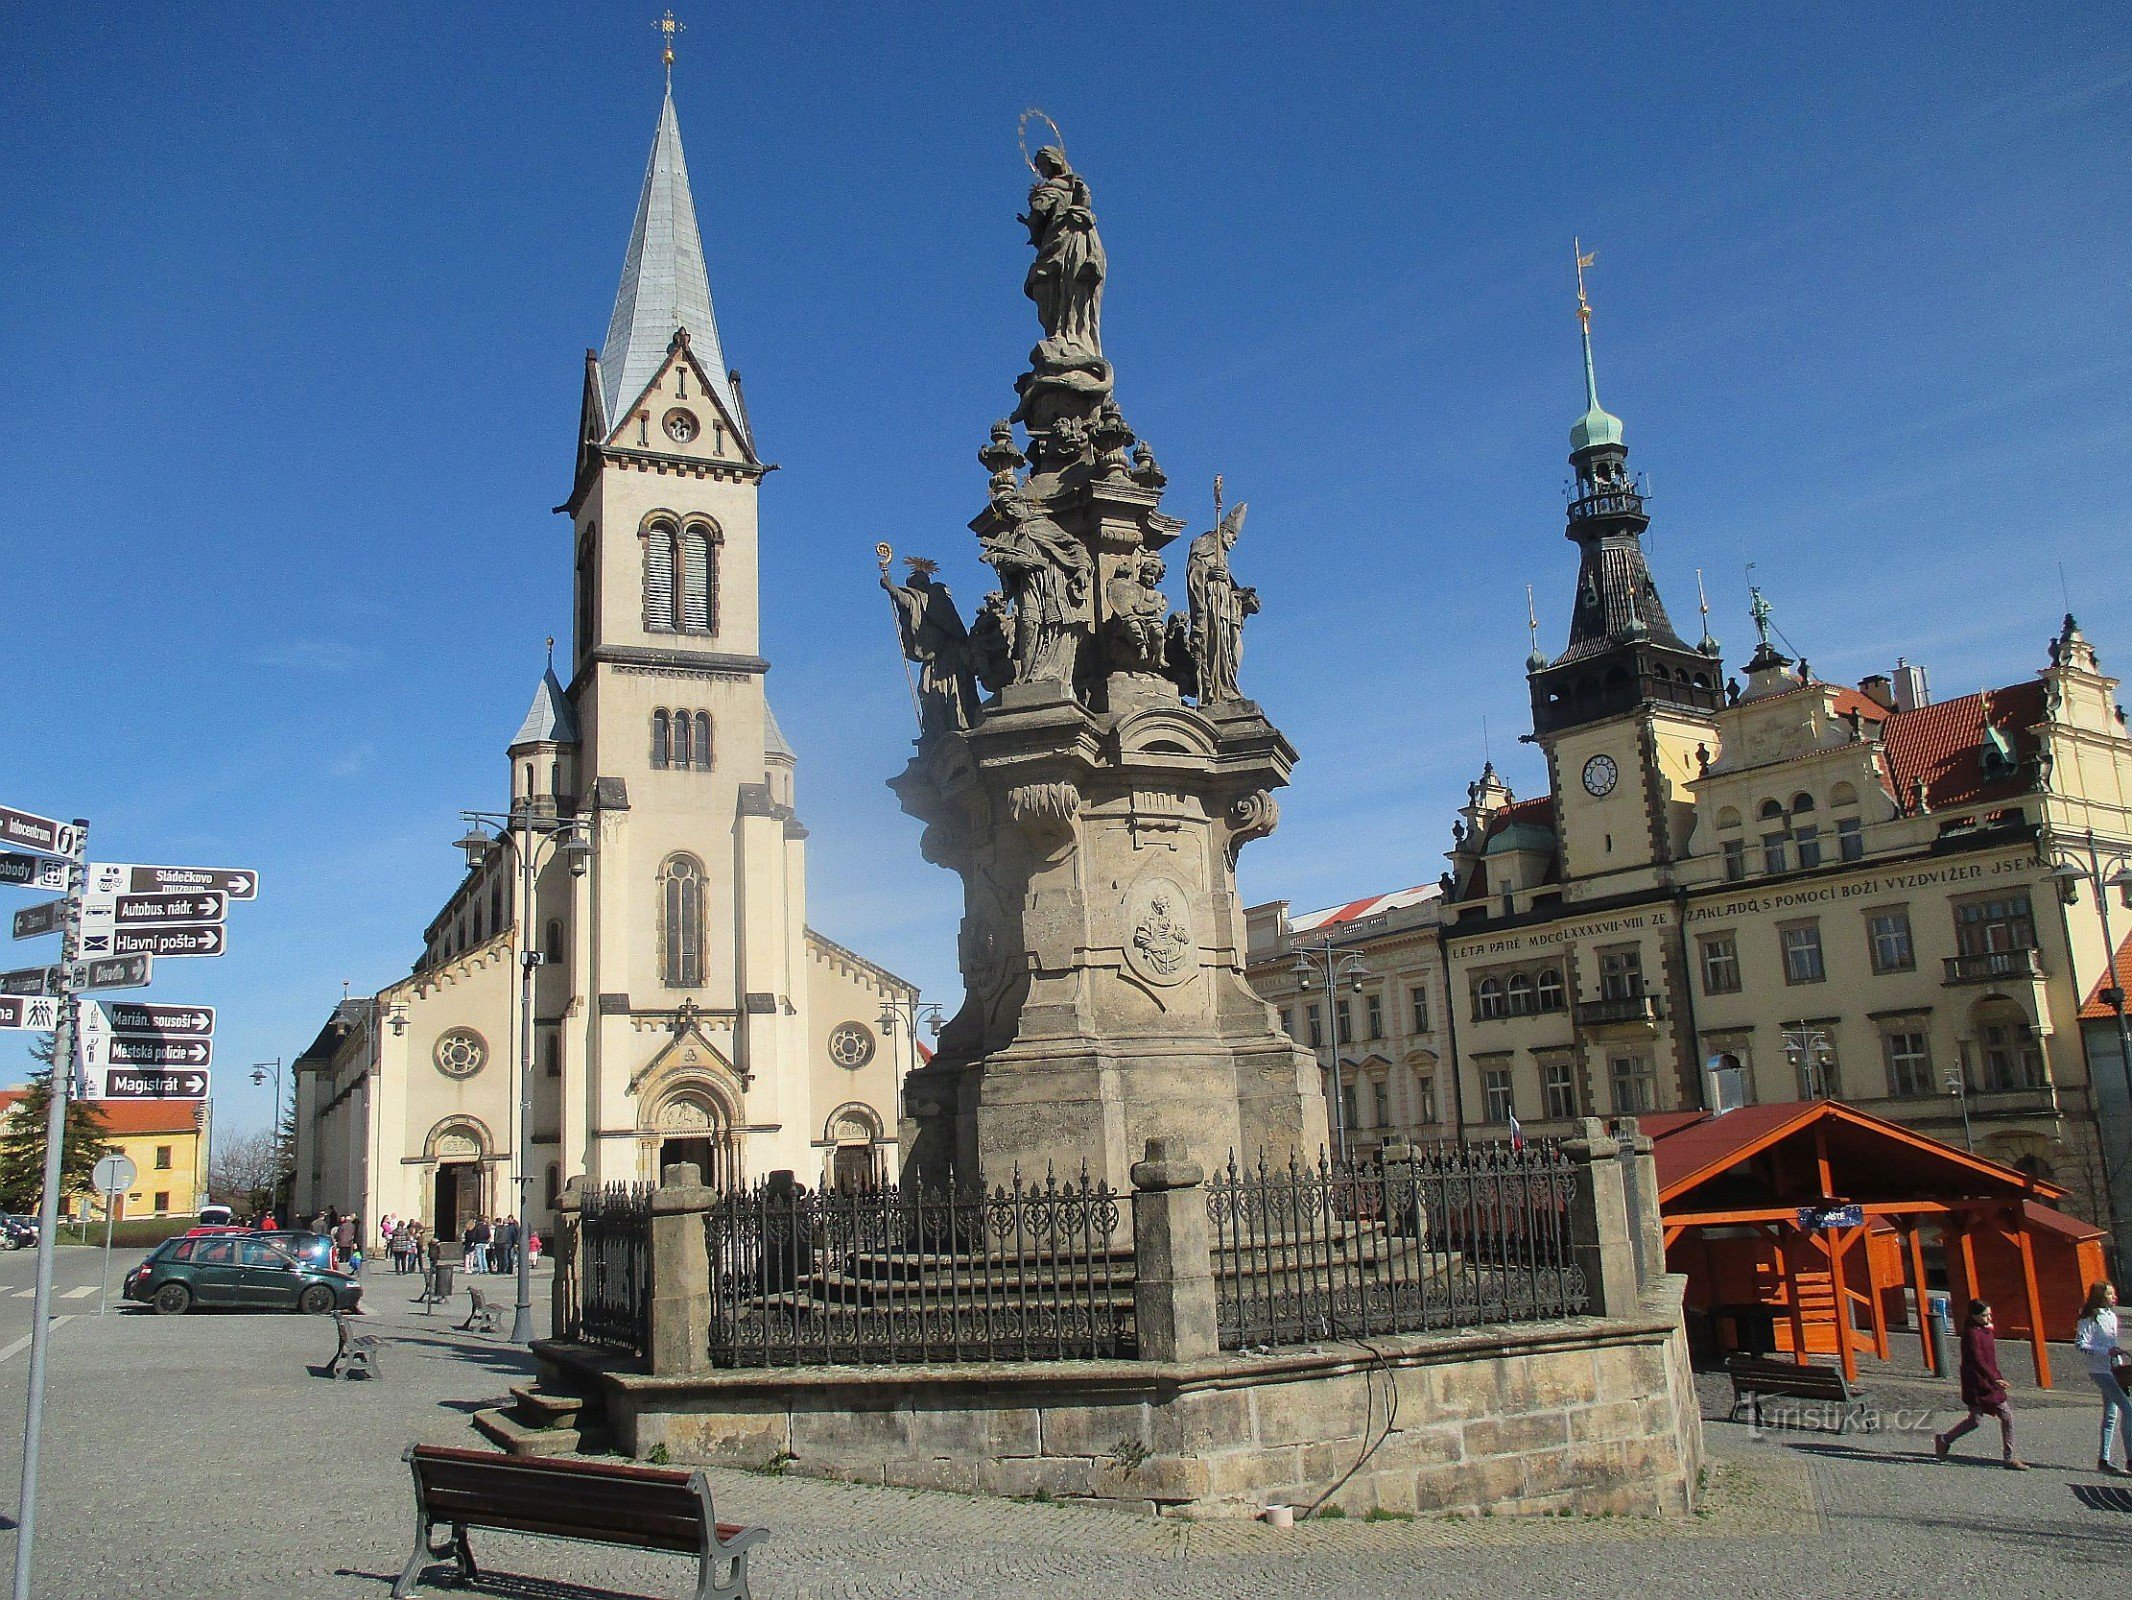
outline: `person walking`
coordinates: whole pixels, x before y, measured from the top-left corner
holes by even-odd
[[[2109,1476],[2128,1476],[2126,1469],[2115,1464],[2112,1457],[2121,1422],[2126,1430],[2126,1453],[2132,1459],[2132,1397],[2128,1397],[2125,1383],[2132,1370],[2119,1348],[2118,1295],[2113,1283],[2102,1280],[2089,1289],[2076,1330],[2076,1344],[2086,1357],[2089,1375],[2102,1395],[2103,1409],[2097,1470]]]
[[[506,1274],[516,1272],[517,1254],[520,1247],[520,1227],[515,1215],[506,1218],[498,1228],[496,1250],[499,1256],[495,1270]]]
[[[345,1265],[354,1247],[356,1235],[354,1221],[349,1218],[342,1218],[333,1227],[331,1235],[333,1243],[333,1257],[337,1265]]]
[[[1964,1419],[1933,1440],[1936,1459],[1946,1460],[1954,1442],[1979,1426],[1979,1416],[1992,1415],[1999,1421],[2002,1435],[2003,1464],[2008,1470],[2025,1471],[2027,1466],[2016,1454],[2014,1428],[2006,1384],[1998,1364],[1992,1308],[1986,1300],[1972,1298],[1960,1339],[1960,1394],[1968,1413]]]

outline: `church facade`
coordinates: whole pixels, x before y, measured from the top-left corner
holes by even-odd
[[[569,521],[574,624],[567,687],[551,664],[508,751],[509,825],[486,842],[470,837],[470,870],[428,927],[412,974],[374,995],[343,1002],[296,1064],[297,1207],[417,1218],[452,1236],[470,1217],[521,1214],[543,1227],[565,1182],[643,1182],[680,1160],[725,1185],[788,1169],[807,1185],[864,1186],[893,1178],[915,987],[806,927],[806,829],[797,816],[796,761],[765,698],[757,599],[758,493],[764,473],[736,374],[725,366],[671,91],[661,113],[605,345],[587,356]],[[527,1204],[519,1203],[520,1060],[533,1060]],[[531,903],[523,903],[521,850],[533,860]],[[523,1014],[521,977],[532,971],[530,1016]]]

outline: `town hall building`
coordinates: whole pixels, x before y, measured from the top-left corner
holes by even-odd
[[[517,1214],[521,1135],[531,1131],[527,1221],[544,1231],[563,1183],[647,1182],[673,1162],[693,1161],[712,1184],[736,1184],[785,1169],[804,1184],[860,1187],[895,1176],[900,1084],[912,1061],[915,987],[806,926],[806,829],[799,816],[795,760],[765,697],[758,608],[758,492],[765,473],[736,373],[726,368],[670,85],[657,127],[605,346],[587,353],[573,486],[567,499],[574,627],[567,686],[552,661],[507,752],[509,806],[494,834],[469,836],[469,871],[428,927],[412,974],[375,994],[342,1003],[297,1063],[295,1207],[417,1218],[449,1237],[473,1216]],[[530,1027],[531,1130],[520,1128],[519,1065]],[[531,858],[532,900],[522,905],[523,851]],[[530,1015],[523,1014],[522,976],[531,966]]]

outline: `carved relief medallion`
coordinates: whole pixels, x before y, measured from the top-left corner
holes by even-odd
[[[1172,878],[1157,875],[1140,880],[1131,891],[1126,904],[1127,935],[1124,954],[1129,968],[1144,981],[1160,986],[1172,986],[1192,976],[1198,967],[1189,893]]]

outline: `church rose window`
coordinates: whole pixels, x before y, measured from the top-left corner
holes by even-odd
[[[828,1051],[833,1062],[848,1069],[857,1070],[869,1063],[875,1053],[875,1035],[861,1022],[848,1021],[840,1024],[831,1031],[828,1038]]]
[[[478,1072],[486,1064],[488,1048],[482,1036],[472,1029],[454,1028],[440,1037],[434,1049],[434,1059],[438,1070],[453,1078],[467,1078]]]

